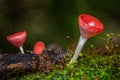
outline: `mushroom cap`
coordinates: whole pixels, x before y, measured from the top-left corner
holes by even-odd
[[[103,24],[96,18],[90,15],[86,14],[81,14],[78,19],[78,21],[80,32],[83,37],[88,38],[92,37],[102,32],[104,28]]]
[[[7,39],[10,43],[11,44],[17,47],[19,47],[23,45],[26,39],[26,31],[21,31],[23,32],[18,32],[8,36],[7,35]]]
[[[39,55],[44,51],[45,47],[44,43],[39,41],[39,42],[36,43],[34,47],[34,53],[38,55]]]

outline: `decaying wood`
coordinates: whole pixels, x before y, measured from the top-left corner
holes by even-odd
[[[66,56],[67,51],[66,53],[66,51],[62,51],[60,47],[56,44],[52,44],[54,45],[50,45],[48,48],[47,47],[44,51],[40,56],[41,57],[39,57],[31,51],[24,54],[0,54],[0,76],[2,76],[8,73],[13,73],[26,72],[41,71],[43,71],[47,73],[52,69],[54,68],[55,64],[58,64],[56,63],[60,62],[64,63],[64,59]]]
[[[11,72],[26,71],[30,71],[36,69],[38,64],[38,59],[37,55],[33,54],[27,54],[29,53],[25,54],[19,54],[5,55],[1,55],[0,60],[0,75],[7,74],[5,73]]]

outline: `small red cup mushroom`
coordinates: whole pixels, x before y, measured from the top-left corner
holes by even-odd
[[[10,44],[14,45],[15,47],[19,47],[20,50],[23,55],[24,53],[23,47],[22,47],[26,39],[26,31],[21,31],[23,32],[18,32],[11,35],[7,36],[7,40],[8,40]]]
[[[78,22],[81,35],[76,49],[74,54],[70,62],[70,63],[74,63],[76,60],[79,54],[82,49],[83,46],[87,40],[87,39],[92,37],[102,32],[104,28],[103,24],[96,18],[90,15],[86,14],[81,14],[78,18]]]
[[[38,56],[44,51],[45,47],[44,43],[39,41],[39,42],[36,43],[34,47],[34,53],[38,55]]]
[[[90,15],[86,14],[81,14],[78,19],[78,22],[81,35],[85,38],[90,38],[102,32],[104,28],[102,23],[96,18]]]

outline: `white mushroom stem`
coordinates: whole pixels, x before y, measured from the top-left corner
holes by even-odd
[[[76,60],[78,56],[81,51],[83,46],[87,40],[88,39],[81,36],[80,37],[80,38],[76,49],[74,55],[71,60],[70,63],[74,63]]]
[[[19,47],[19,48],[22,54],[24,54],[24,51],[22,46]]]

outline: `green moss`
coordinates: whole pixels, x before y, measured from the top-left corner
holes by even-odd
[[[48,74],[45,74],[41,72],[36,73],[32,74],[24,75],[24,76],[18,79],[20,80],[119,80],[120,78],[120,66],[117,65],[120,64],[120,55],[104,56],[98,55],[94,56],[80,53],[82,54],[79,58],[77,62],[73,64],[67,64],[67,66],[62,69],[55,67],[57,68]],[[17,79],[19,78],[14,78],[12,79],[10,80],[19,80]]]
[[[102,42],[98,43],[101,45],[98,47],[95,46],[97,45],[90,44],[90,47],[85,48],[82,52],[85,52],[80,54],[78,58],[78,62],[77,60],[74,64],[71,64],[67,63],[65,67],[62,70],[59,65],[56,65],[56,68],[51,72],[47,74],[40,72],[32,74],[25,75],[21,77],[17,78],[18,77],[9,79],[12,80],[120,80],[120,48],[119,50],[120,46],[119,41],[117,41],[119,38],[117,35],[118,39],[116,41],[114,34],[107,34],[105,38],[102,38]],[[66,62],[69,62],[72,56],[71,53],[69,53],[66,59]],[[110,48],[106,48],[106,46],[108,47]],[[91,48],[91,45],[93,46]]]

